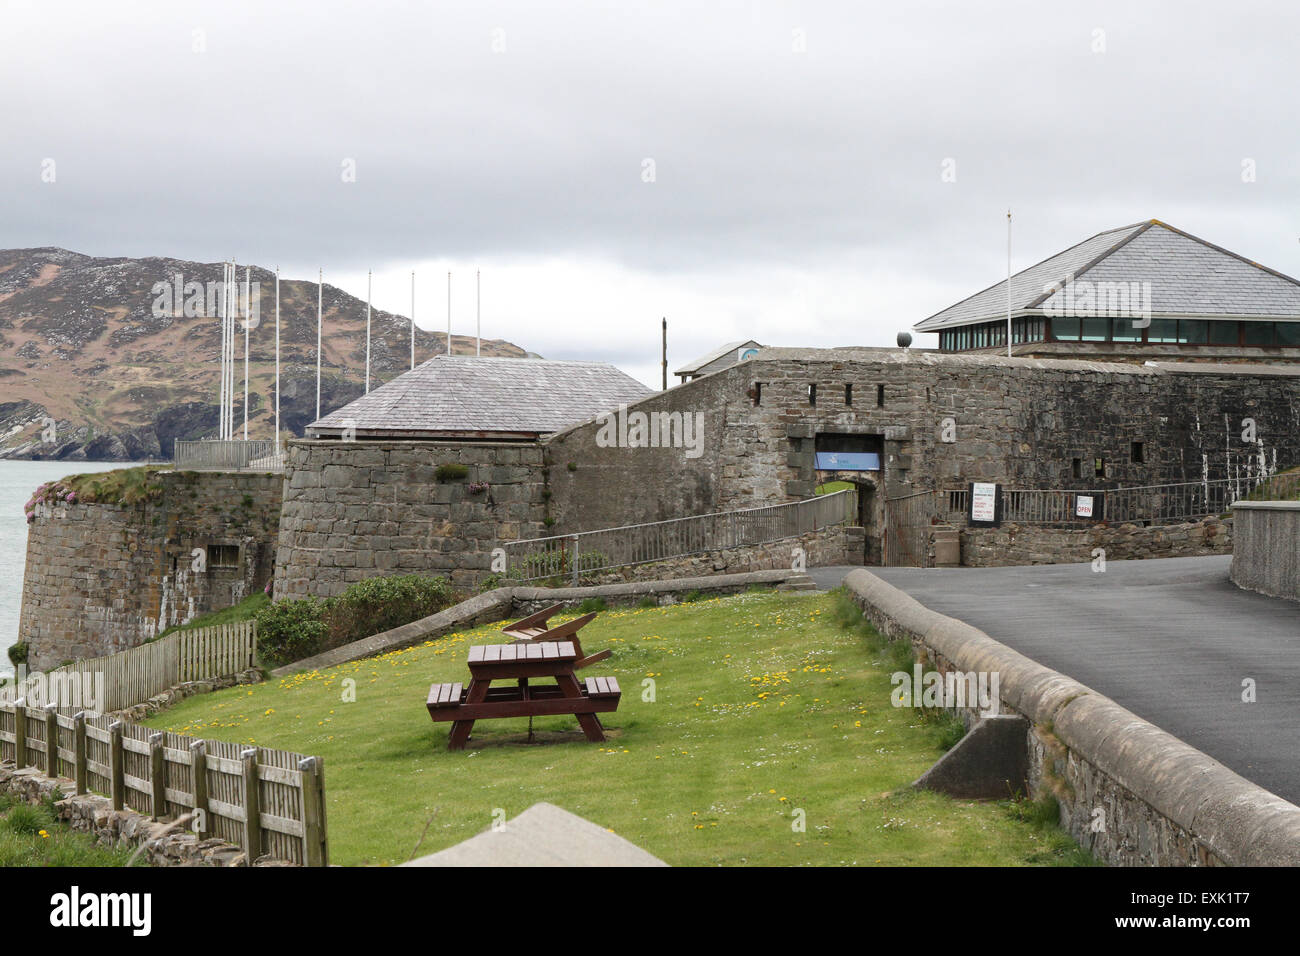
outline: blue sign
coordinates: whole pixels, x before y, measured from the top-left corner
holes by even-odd
[[[815,452],[815,459],[816,469],[828,471],[881,471],[880,454],[876,452]]]

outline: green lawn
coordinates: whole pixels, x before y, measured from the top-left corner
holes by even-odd
[[[332,669],[191,698],[148,722],[154,726],[200,736],[281,748],[324,756],[331,860],[340,864],[391,864],[446,847],[486,829],[501,810],[511,818],[537,801],[549,801],[609,828],[673,864],[863,864],[868,865],[1078,863],[1087,859],[1035,804],[962,802],[906,788],[939,754],[952,726],[889,704],[890,676],[899,656],[863,625],[846,619],[834,596],[764,592],[656,608],[608,610],[582,632],[585,650],[613,649],[613,657],[582,674],[616,674],[624,693],[617,713],[601,716],[611,738],[604,744],[586,743],[572,717],[537,718],[529,745],[527,719],[478,722],[468,750],[447,752],[448,724],[431,722],[424,704],[430,682],[466,680],[465,654],[471,644],[500,642],[499,624]]]
[[[89,834],[74,831],[56,820],[50,806],[19,803],[10,794],[1,794],[0,799],[0,867],[109,867],[127,865],[131,851],[99,846]]]

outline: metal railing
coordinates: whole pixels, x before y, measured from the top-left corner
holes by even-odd
[[[852,521],[855,516],[855,494],[849,489],[796,502],[548,537],[506,542],[507,579],[527,581],[559,577],[576,583],[582,575],[712,551],[724,550],[776,541]]]
[[[1078,526],[1094,525],[1099,522],[1160,524],[1172,523],[1228,513],[1235,500],[1295,499],[1300,493],[1300,471],[1262,478],[1254,476],[1109,489],[1004,489],[1002,521],[1009,523]],[[936,513],[948,523],[960,526],[966,523],[969,507],[969,489],[953,489],[937,493]],[[1077,500],[1080,495],[1093,498],[1093,516],[1080,518],[1077,513]]]
[[[211,440],[189,441],[176,440],[174,444],[173,467],[178,470],[279,472],[284,470],[284,456],[274,440]]]
[[[916,567],[927,568],[935,566],[932,544],[933,527],[939,516],[936,505],[942,505],[942,493],[920,492],[885,500],[884,512],[885,525],[882,543],[882,564],[887,567]]]

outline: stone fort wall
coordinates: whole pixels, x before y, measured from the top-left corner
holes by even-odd
[[[45,670],[71,659],[101,656],[136,646],[170,626],[211,610],[226,607],[264,587],[270,577],[281,501],[280,475],[157,471],[148,479],[163,486],[155,499],[136,505],[81,503],[61,506],[29,523],[18,640],[28,644],[28,668]],[[221,553],[208,551],[211,546],[225,548]]]
[[[546,535],[543,448],[529,444],[398,441],[351,442],[304,440],[289,442],[277,552],[274,594],[276,599],[337,595],[352,583],[371,577],[403,573],[435,573],[449,576],[456,587],[472,588],[490,574],[492,551],[508,540]],[[463,466],[465,475],[439,475],[440,466]]]
[[[699,457],[688,457],[682,448],[602,447],[599,422],[588,422],[556,435],[547,445],[554,462],[575,462],[575,469],[551,469],[551,509],[559,529],[571,531],[799,499],[809,496],[818,481],[837,476],[815,472],[813,457],[818,433],[861,434],[880,438],[884,468],[872,484],[890,497],[915,491],[958,488],[973,480],[998,481],[1015,488],[1108,488],[1244,476],[1300,462],[1300,366],[1148,366],[955,355],[887,349],[803,350],[770,349],[755,358],[639,402],[635,411],[699,414],[705,434]]]

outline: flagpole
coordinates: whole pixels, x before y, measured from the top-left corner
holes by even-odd
[[[221,299],[219,303],[220,337],[219,384],[219,429],[218,440],[223,440],[225,436],[224,410],[225,406],[225,359],[226,337],[226,303],[225,298],[228,275],[228,263],[223,261],[223,276],[221,286]]]
[[[1007,216],[1007,357],[1012,358],[1012,320],[1011,263],[1011,211],[1008,209]]]
[[[281,425],[280,412],[280,285],[279,267],[277,265],[275,282],[276,294],[276,325],[275,346],[276,350],[275,373],[275,426],[274,443],[275,454],[278,458],[280,451],[280,429]]]
[[[476,357],[481,357],[481,275],[480,270],[476,270]]]
[[[370,386],[371,326],[371,306],[372,284],[372,272],[368,270],[368,286],[366,332],[366,354],[365,381],[365,393],[368,394]]]
[[[316,379],[316,420],[320,420],[321,388],[321,359],[322,337],[322,294],[323,271],[318,269],[318,331],[316,356],[317,360]]]
[[[447,275],[447,343],[447,355],[451,357],[452,351],[451,328],[451,272],[449,271]]]
[[[410,368],[413,370],[415,366],[415,292],[415,271],[411,272],[411,308],[410,331]]]
[[[245,346],[244,357],[244,388],[243,411],[243,440],[248,441],[249,369],[249,357],[251,306],[251,267],[246,265],[244,315]]]

